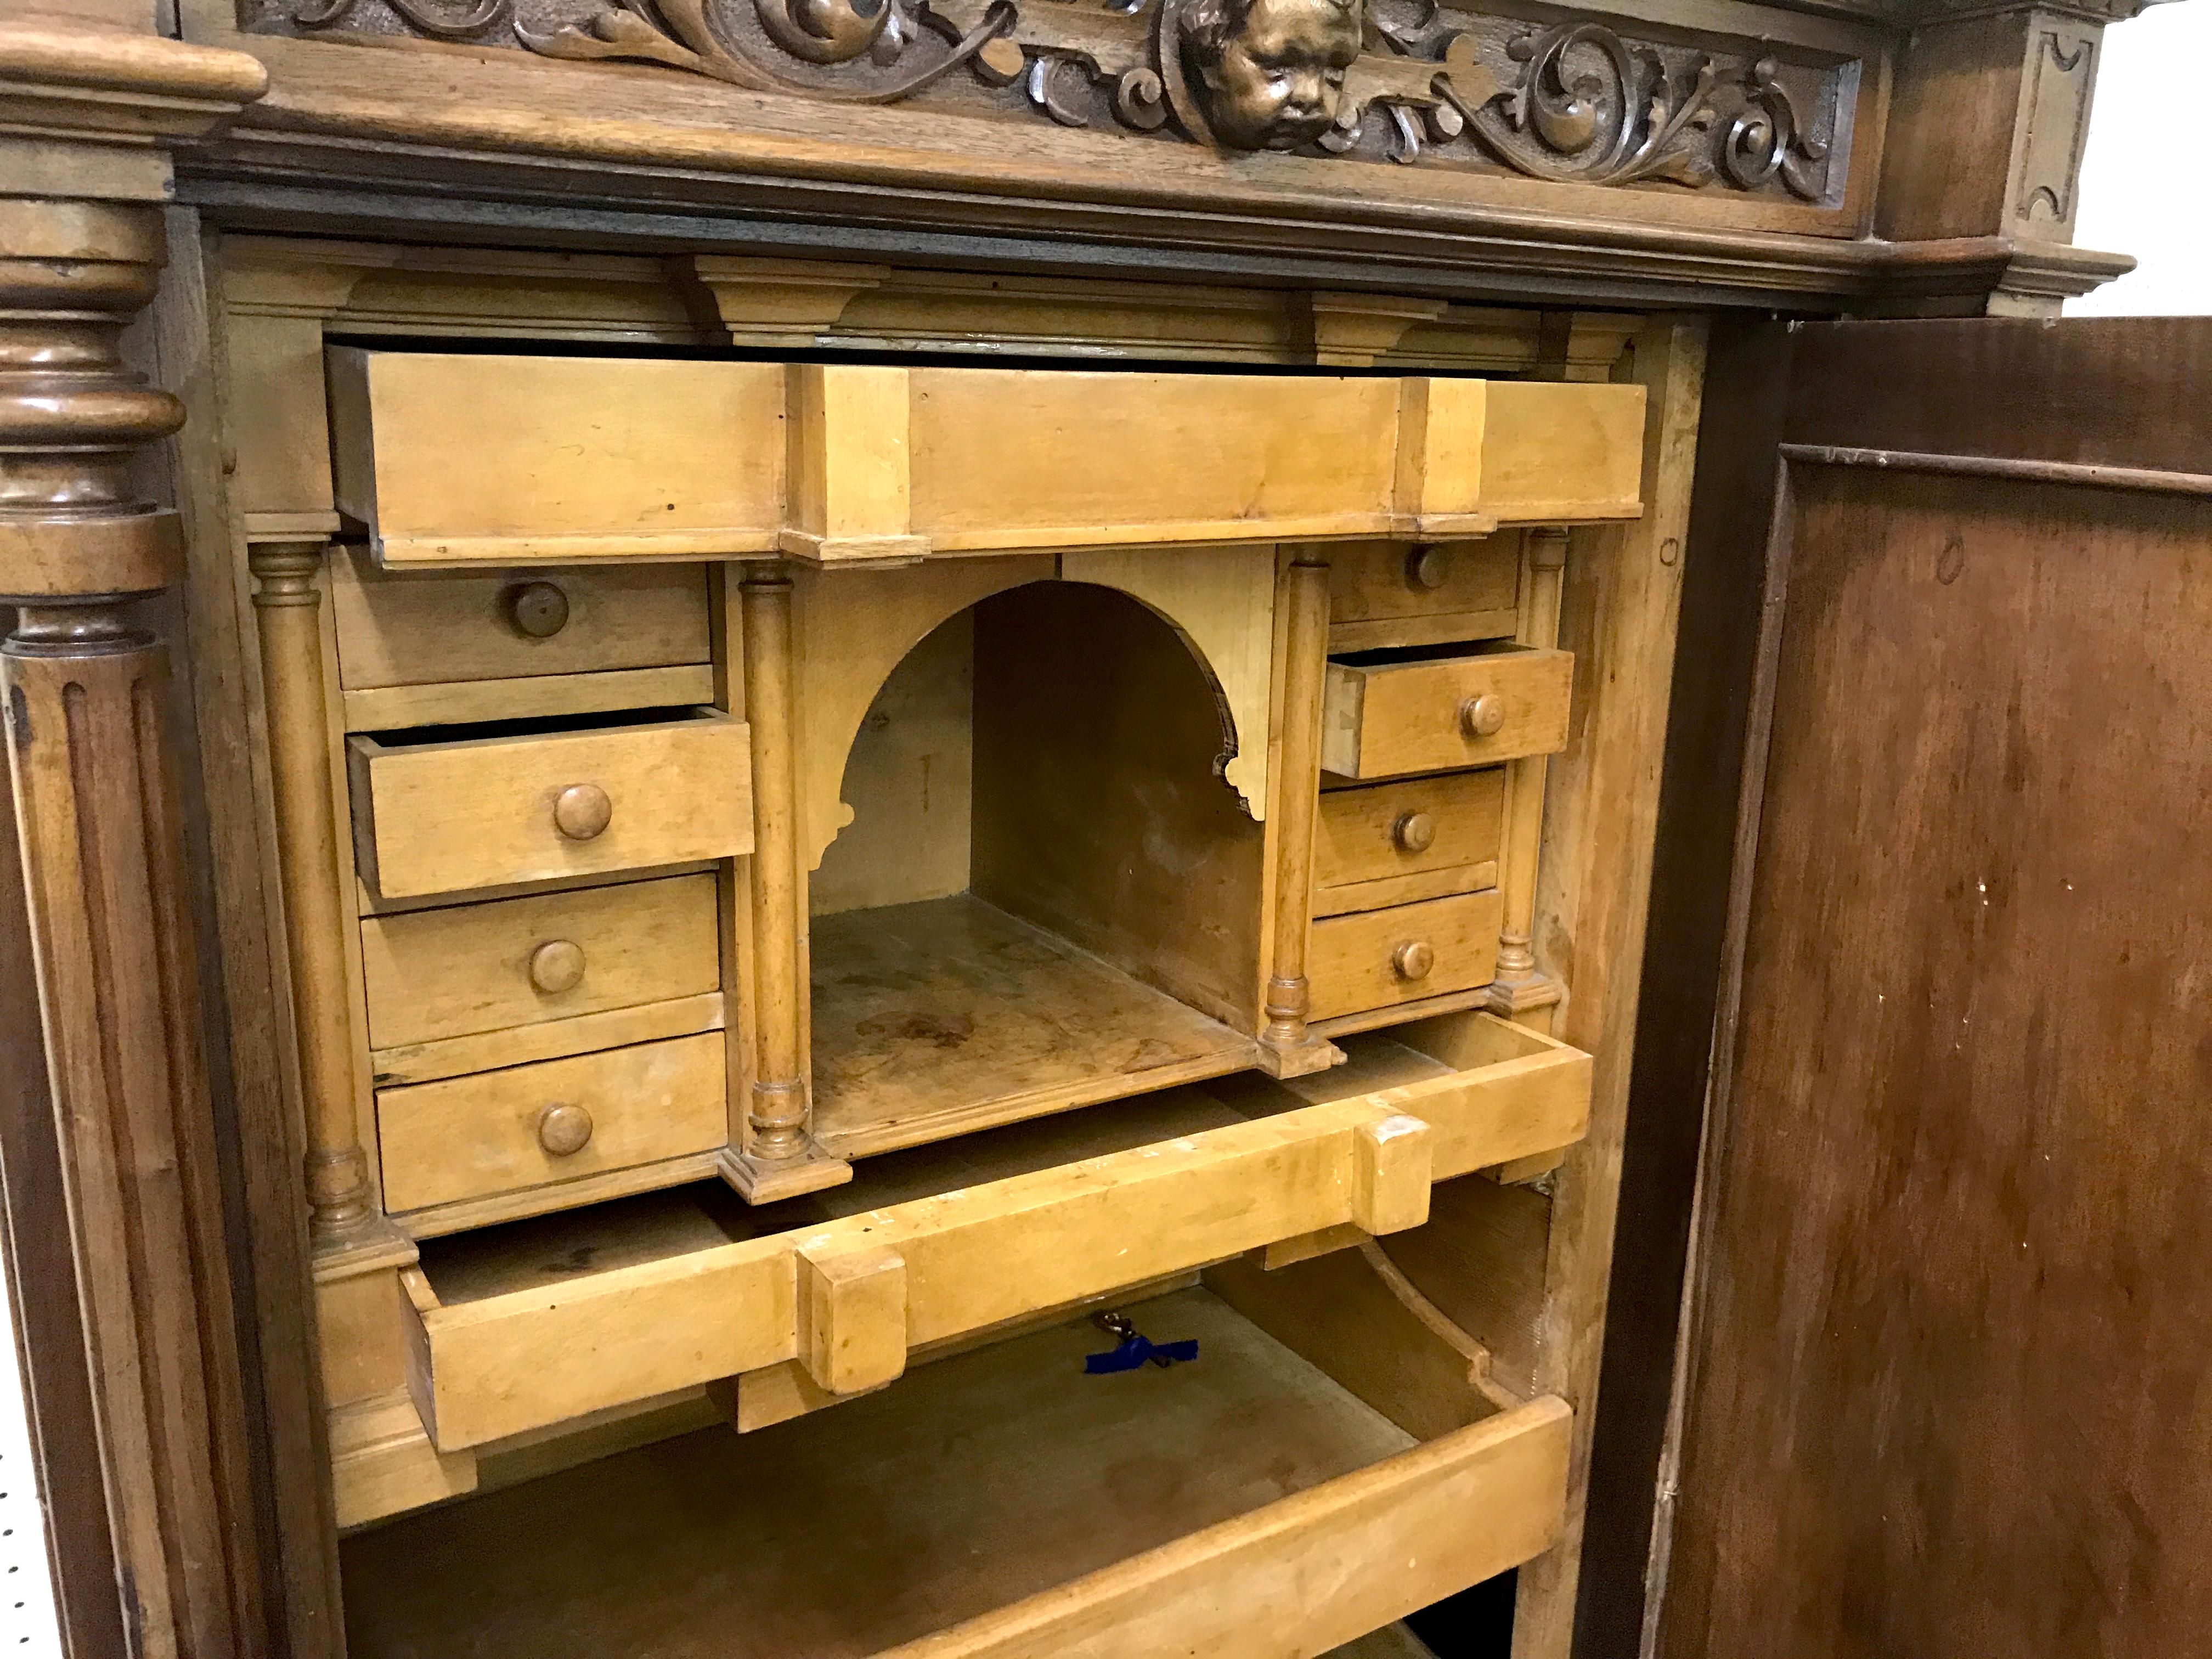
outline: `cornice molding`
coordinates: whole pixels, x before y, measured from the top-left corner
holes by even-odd
[[[169,192],[171,147],[213,133],[264,93],[269,82],[266,69],[248,53],[181,43],[154,35],[43,22],[0,21],[0,178],[10,195],[103,200],[161,200]]]

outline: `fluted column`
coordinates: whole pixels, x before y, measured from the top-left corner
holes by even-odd
[[[69,1227],[88,1341],[110,1523],[135,1653],[215,1656],[239,1651],[244,1613],[231,1554],[240,1516],[235,1343],[191,929],[181,874],[184,839],[167,742],[168,654],[132,608],[175,580],[180,546],[175,515],[138,500],[130,481],[135,452],[179,428],[182,406],[126,369],[118,349],[122,326],[151,299],[165,254],[158,210],[134,204],[0,199],[0,600],[18,609],[0,653],[12,778],[67,1213],[15,1220]]]

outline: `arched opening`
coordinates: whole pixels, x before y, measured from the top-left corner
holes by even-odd
[[[847,757],[842,795],[854,812],[811,880],[813,1060],[817,1133],[842,1152],[873,1151],[1233,1070],[1248,1062],[1258,994],[1265,834],[1221,776],[1231,733],[1217,684],[1177,629],[1138,599],[1105,586],[1052,580],[1008,589],[959,612],[911,649],[878,690]]]

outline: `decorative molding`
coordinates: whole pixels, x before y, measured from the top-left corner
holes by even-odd
[[[1444,9],[1431,0],[890,0],[863,10],[861,0],[248,0],[251,29],[326,39],[364,36],[510,49],[546,59],[653,66],[748,89],[854,105],[894,104],[925,94],[1039,115],[1067,127],[1120,127],[1137,137],[1160,135],[1231,152],[1265,150],[1408,163],[1429,161],[1566,184],[1665,185],[1828,205],[1839,198],[1858,64],[1820,53],[1788,60],[1769,42],[1743,40],[1719,47],[1635,37],[1590,17],[1541,24]]]
[[[2047,231],[2069,236],[2075,218],[2079,169],[2087,138],[2100,34],[2099,26],[2071,24],[2055,17],[2032,28],[2018,161],[2013,170],[2017,189],[2012,211],[2021,231],[2032,234]]]

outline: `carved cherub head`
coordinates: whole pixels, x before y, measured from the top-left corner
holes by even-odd
[[[1182,38],[1189,72],[1197,82],[1213,135],[1224,145],[1243,149],[1292,149],[1317,138],[1333,125],[1340,106],[1346,71],[1362,50],[1362,0],[1190,0]]]

